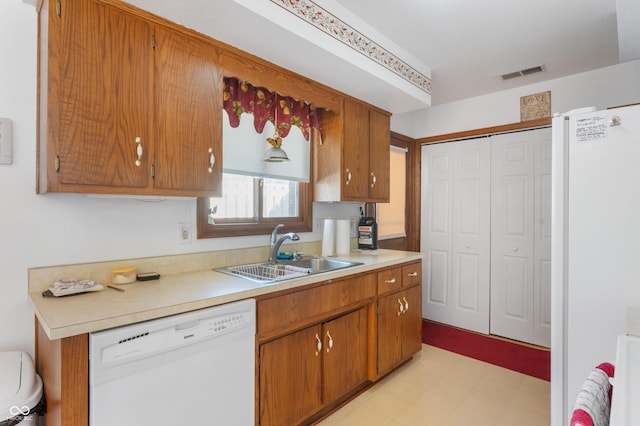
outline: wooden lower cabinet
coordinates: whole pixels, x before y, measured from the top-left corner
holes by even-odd
[[[316,413],[325,405],[338,399],[367,381],[367,309],[363,307],[355,311],[341,316],[330,321],[307,328],[261,345],[259,352],[260,425],[297,425]]]
[[[259,357],[260,372],[259,376],[260,402],[259,412],[261,425],[293,425],[308,417],[321,407],[321,353],[318,349],[318,344],[323,328],[319,325],[296,332],[260,346]]]
[[[358,274],[334,281],[330,280],[312,285],[308,288],[257,298],[257,350],[259,363],[257,377],[257,423],[262,426],[271,425],[295,425],[315,422],[419,352],[422,344],[421,285],[421,261],[415,261],[362,274]]]
[[[363,307],[357,311],[340,317],[324,324],[323,329],[323,403],[330,403],[367,381],[367,309]]]
[[[420,351],[422,342],[421,299],[421,285],[413,287],[390,294],[378,299],[377,341],[377,366],[376,370],[378,377],[385,374],[398,365]]]

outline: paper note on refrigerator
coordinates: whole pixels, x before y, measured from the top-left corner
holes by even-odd
[[[576,132],[575,136],[577,142],[586,142],[606,138],[607,136],[607,118],[600,116],[593,116],[591,117],[581,118],[576,121]]]

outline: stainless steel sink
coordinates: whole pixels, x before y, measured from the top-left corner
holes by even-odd
[[[317,257],[313,257],[311,258],[303,258],[295,260],[283,261],[282,264],[289,265],[300,268],[307,269],[312,273],[317,273],[335,270],[363,264],[360,262],[354,262],[332,259]]]
[[[311,257],[292,260],[286,260],[275,262],[264,262],[232,266],[214,269],[217,271],[256,282],[263,283],[268,283],[301,277],[314,274],[346,268],[364,264],[360,262],[354,262],[316,257]]]

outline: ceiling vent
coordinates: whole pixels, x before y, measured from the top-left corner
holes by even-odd
[[[543,66],[535,66],[537,67],[533,67],[526,69],[522,70],[505,74],[501,76],[503,80],[506,80],[518,77],[520,77],[540,72],[544,71],[543,70]]]

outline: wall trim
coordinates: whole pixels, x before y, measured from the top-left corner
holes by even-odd
[[[284,9],[342,43],[394,73],[428,94],[431,95],[431,79],[420,72],[377,43],[322,7],[310,0],[289,1],[285,0],[271,0],[272,3]]]
[[[546,127],[551,126],[552,119],[550,117],[546,118],[520,122],[502,125],[445,134],[422,138],[416,139],[418,144],[424,144],[472,138],[476,137],[521,130],[532,129],[540,127]]]

